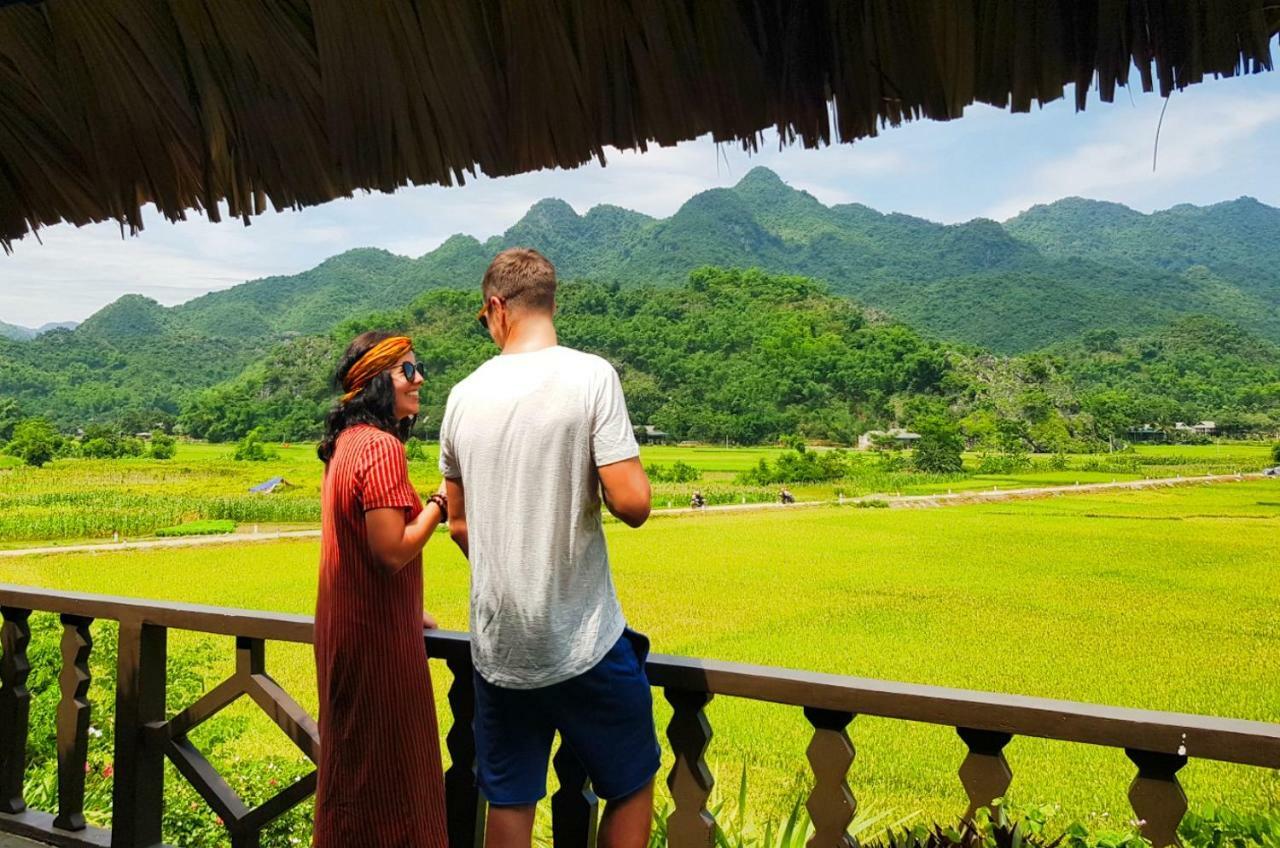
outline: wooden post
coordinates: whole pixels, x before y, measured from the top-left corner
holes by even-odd
[[[806,707],[803,712],[816,731],[807,750],[807,756],[815,777],[815,783],[805,805],[816,830],[807,844],[809,848],[854,848],[855,842],[847,832],[858,806],[847,782],[847,774],[855,756],[855,751],[845,729],[854,717],[854,713]]]
[[[92,619],[65,614],[60,617],[64,630],[61,644],[62,666],[60,677],[60,700],[57,716],[58,781],[58,813],[53,826],[70,831],[80,831],[86,827],[83,811],[91,709],[87,696],[91,681],[89,659],[93,644],[90,629]]]
[[[26,747],[29,722],[30,694],[25,685],[30,669],[26,651],[30,639],[29,610],[2,606],[3,623],[0,627],[0,643],[3,653],[0,657],[0,683],[4,684],[0,692],[0,812],[12,814],[23,812],[26,807],[23,795],[23,781],[26,764]]]
[[[553,848],[595,848],[598,824],[598,799],[592,790],[586,771],[580,760],[565,743],[563,737],[553,763],[560,786],[551,799]]]
[[[703,710],[713,696],[706,692],[669,688],[665,689],[665,697],[674,709],[667,733],[675,760],[667,782],[675,807],[668,820],[668,842],[671,848],[709,848],[715,844],[716,822],[706,805],[714,783],[714,779],[703,758],[713,733]]]
[[[148,724],[165,721],[167,629],[143,623],[137,618],[120,622],[117,684],[112,832],[112,848],[150,848],[161,844],[164,767],[164,748],[148,732]]]
[[[957,731],[969,750],[959,769],[959,775],[970,803],[965,815],[965,819],[971,819],[980,808],[989,806],[996,798],[1003,797],[1012,781],[1012,772],[1002,751],[1012,738],[1011,734],[960,727]]]
[[[473,727],[475,704],[473,669],[469,657],[450,658],[446,662],[454,678],[447,696],[454,721],[446,736],[446,747],[450,754],[451,764],[445,774],[446,806],[450,848],[483,848],[487,806],[476,785],[475,772],[476,753]]]

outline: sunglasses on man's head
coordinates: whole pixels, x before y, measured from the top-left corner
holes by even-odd
[[[425,366],[419,362],[418,363],[406,361],[397,366],[407,382],[413,383],[415,373],[421,376],[425,381]]]

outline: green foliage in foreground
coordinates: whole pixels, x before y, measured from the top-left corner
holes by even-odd
[[[236,522],[228,520],[198,520],[156,530],[155,535],[161,537],[172,537],[206,535],[213,535],[231,533],[236,529]]]

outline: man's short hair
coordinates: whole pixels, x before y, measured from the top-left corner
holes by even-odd
[[[557,282],[555,268],[545,256],[531,248],[516,247],[502,251],[494,258],[485,273],[482,282],[482,294],[486,303],[494,296],[501,298],[510,308],[519,309],[530,308],[541,311],[549,311],[554,307]]]

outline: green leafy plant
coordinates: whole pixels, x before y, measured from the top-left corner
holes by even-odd
[[[260,462],[272,460],[277,458],[276,452],[263,445],[261,430],[255,429],[246,434],[237,445],[232,458],[236,461],[247,461]]]
[[[6,447],[8,453],[23,460],[28,465],[41,467],[54,458],[61,447],[63,440],[51,423],[43,418],[32,418],[18,423],[14,426],[12,436]]]
[[[172,436],[162,433],[157,433],[152,438],[149,451],[150,455],[153,459],[162,460],[172,459],[176,452],[176,440]]]

